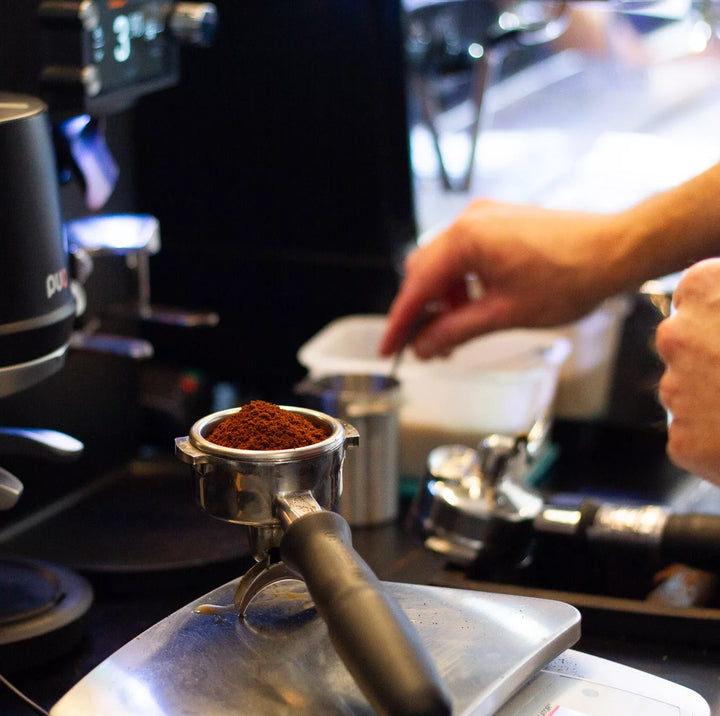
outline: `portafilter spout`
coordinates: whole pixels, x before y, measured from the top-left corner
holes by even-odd
[[[337,505],[342,489],[342,466],[346,449],[359,443],[359,435],[352,425],[317,411],[303,408],[279,406],[299,414],[323,429],[328,438],[315,444],[284,450],[242,450],[221,446],[206,439],[215,427],[238,409],[211,414],[194,423],[187,437],[176,439],[176,455],[194,468],[197,501],[213,517],[249,526],[256,564],[241,579],[234,600],[241,619],[253,598],[268,585],[285,578],[303,579],[321,617],[326,623],[333,646],[372,706],[382,714],[450,714],[450,700],[434,665],[409,618],[386,592],[380,581],[352,547],[350,527],[342,517],[331,510]]]

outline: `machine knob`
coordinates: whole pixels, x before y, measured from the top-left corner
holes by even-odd
[[[168,26],[174,38],[180,43],[203,47],[211,46],[215,40],[218,23],[218,14],[215,5],[211,3],[179,2],[172,9],[168,22]]]

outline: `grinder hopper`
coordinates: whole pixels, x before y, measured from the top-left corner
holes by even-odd
[[[450,702],[433,663],[407,616],[384,590],[379,580],[352,547],[349,526],[341,516],[331,511],[340,497],[345,448],[359,443],[357,431],[348,423],[307,408],[283,407],[305,417],[326,432],[327,439],[312,445],[284,450],[241,450],[218,445],[207,440],[215,426],[234,413],[235,409],[212,414],[194,423],[187,437],[176,439],[177,456],[194,468],[197,500],[203,509],[217,518],[249,526],[254,555],[258,563],[240,580],[234,600],[241,619],[253,598],[268,585],[285,578],[302,579],[326,624],[333,646],[370,703],[383,713],[437,714],[450,713]]]

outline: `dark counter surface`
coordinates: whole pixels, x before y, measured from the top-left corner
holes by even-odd
[[[89,613],[84,636],[70,652],[41,666],[20,670],[9,675],[12,683],[46,709],[50,708],[68,689],[100,662],[128,641],[163,618],[221,583],[208,578],[207,583],[184,588],[160,589],[148,594],[120,595],[98,593]],[[614,635],[584,634],[576,649],[635,667],[686,686],[698,692],[709,702],[714,713],[720,713],[720,646],[702,646],[680,643],[665,644],[660,633],[657,639],[624,638]],[[442,569],[442,560],[414,544],[397,524],[386,527],[356,530],[354,537],[355,546],[383,580],[415,583],[432,583],[438,569]],[[9,716],[24,716],[34,712],[6,689],[0,689],[0,713]]]
[[[231,548],[217,563],[204,566],[190,565],[187,570],[168,568],[157,574],[129,568],[124,575],[91,568],[86,575],[96,594],[80,637],[69,650],[41,664],[7,669],[5,674],[13,684],[46,710],[86,674],[112,653],[143,631],[191,601],[242,573],[251,563],[243,539],[244,528],[218,523],[231,530],[231,542],[238,531],[236,555]],[[654,634],[652,628],[642,635],[623,633],[622,629],[598,628],[596,620],[589,620],[577,649],[634,667],[686,686],[702,695],[711,706],[713,713],[720,713],[720,640],[702,643],[693,638],[668,638],[662,626]],[[447,579],[465,579],[447,570],[443,558],[428,551],[412,538],[405,526],[399,522],[388,526],[352,530],[355,547],[383,581],[447,585]],[[217,529],[217,522],[197,510],[199,522],[183,531],[184,519],[170,513],[164,525],[161,508],[146,504],[147,515],[137,515],[134,524],[151,521],[149,515],[157,516],[148,528],[159,544],[181,540],[184,533],[201,534],[206,518]],[[6,688],[0,687],[0,713],[9,716],[27,716],[34,712]],[[44,522],[38,527],[52,559],[62,557],[62,533],[50,523]],[[32,552],[33,540],[5,529],[0,536],[0,553],[15,554],[15,547],[25,539],[26,552]],[[562,482],[579,467],[571,449],[556,467],[553,479]],[[111,503],[114,498],[90,490],[91,498]],[[180,514],[196,509],[188,492],[190,502],[179,507]],[[132,547],[135,535],[120,536]],[[179,558],[174,546],[170,551],[173,559]],[[580,453],[589,447],[576,442]],[[136,494],[134,505],[143,504]],[[655,488],[663,480],[659,478],[653,482]],[[169,511],[166,499],[162,510]],[[98,541],[109,541],[106,535]]]

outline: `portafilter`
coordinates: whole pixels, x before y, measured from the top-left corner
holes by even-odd
[[[196,421],[186,437],[176,439],[176,455],[194,468],[196,499],[204,510],[216,518],[248,526],[256,564],[240,580],[234,599],[241,620],[255,595],[275,581],[291,578],[304,580],[318,612],[325,622],[334,648],[372,706],[382,714],[450,714],[450,700],[435,667],[409,618],[385,591],[380,581],[352,547],[350,527],[334,510],[342,490],[342,466],[347,448],[359,444],[359,436],[353,425],[320,412],[304,408],[280,406],[284,409],[299,414],[324,431],[328,438],[312,445],[282,450],[241,450],[218,445],[206,439],[216,426],[239,409],[216,412]]]
[[[522,476],[527,473],[527,446],[523,436],[492,435],[482,441],[477,449],[459,445],[439,446],[429,454],[427,478],[416,494],[410,511],[411,527],[418,532],[427,548],[444,555],[459,567],[482,563],[508,567],[527,565],[531,562],[534,542],[544,536],[574,542],[578,549],[588,545],[605,551],[613,545],[623,550],[645,550],[649,558],[655,558],[666,564],[678,562],[697,568],[717,572],[720,565],[720,515],[700,513],[675,513],[666,505],[615,504],[580,495],[542,492],[531,487]]]

